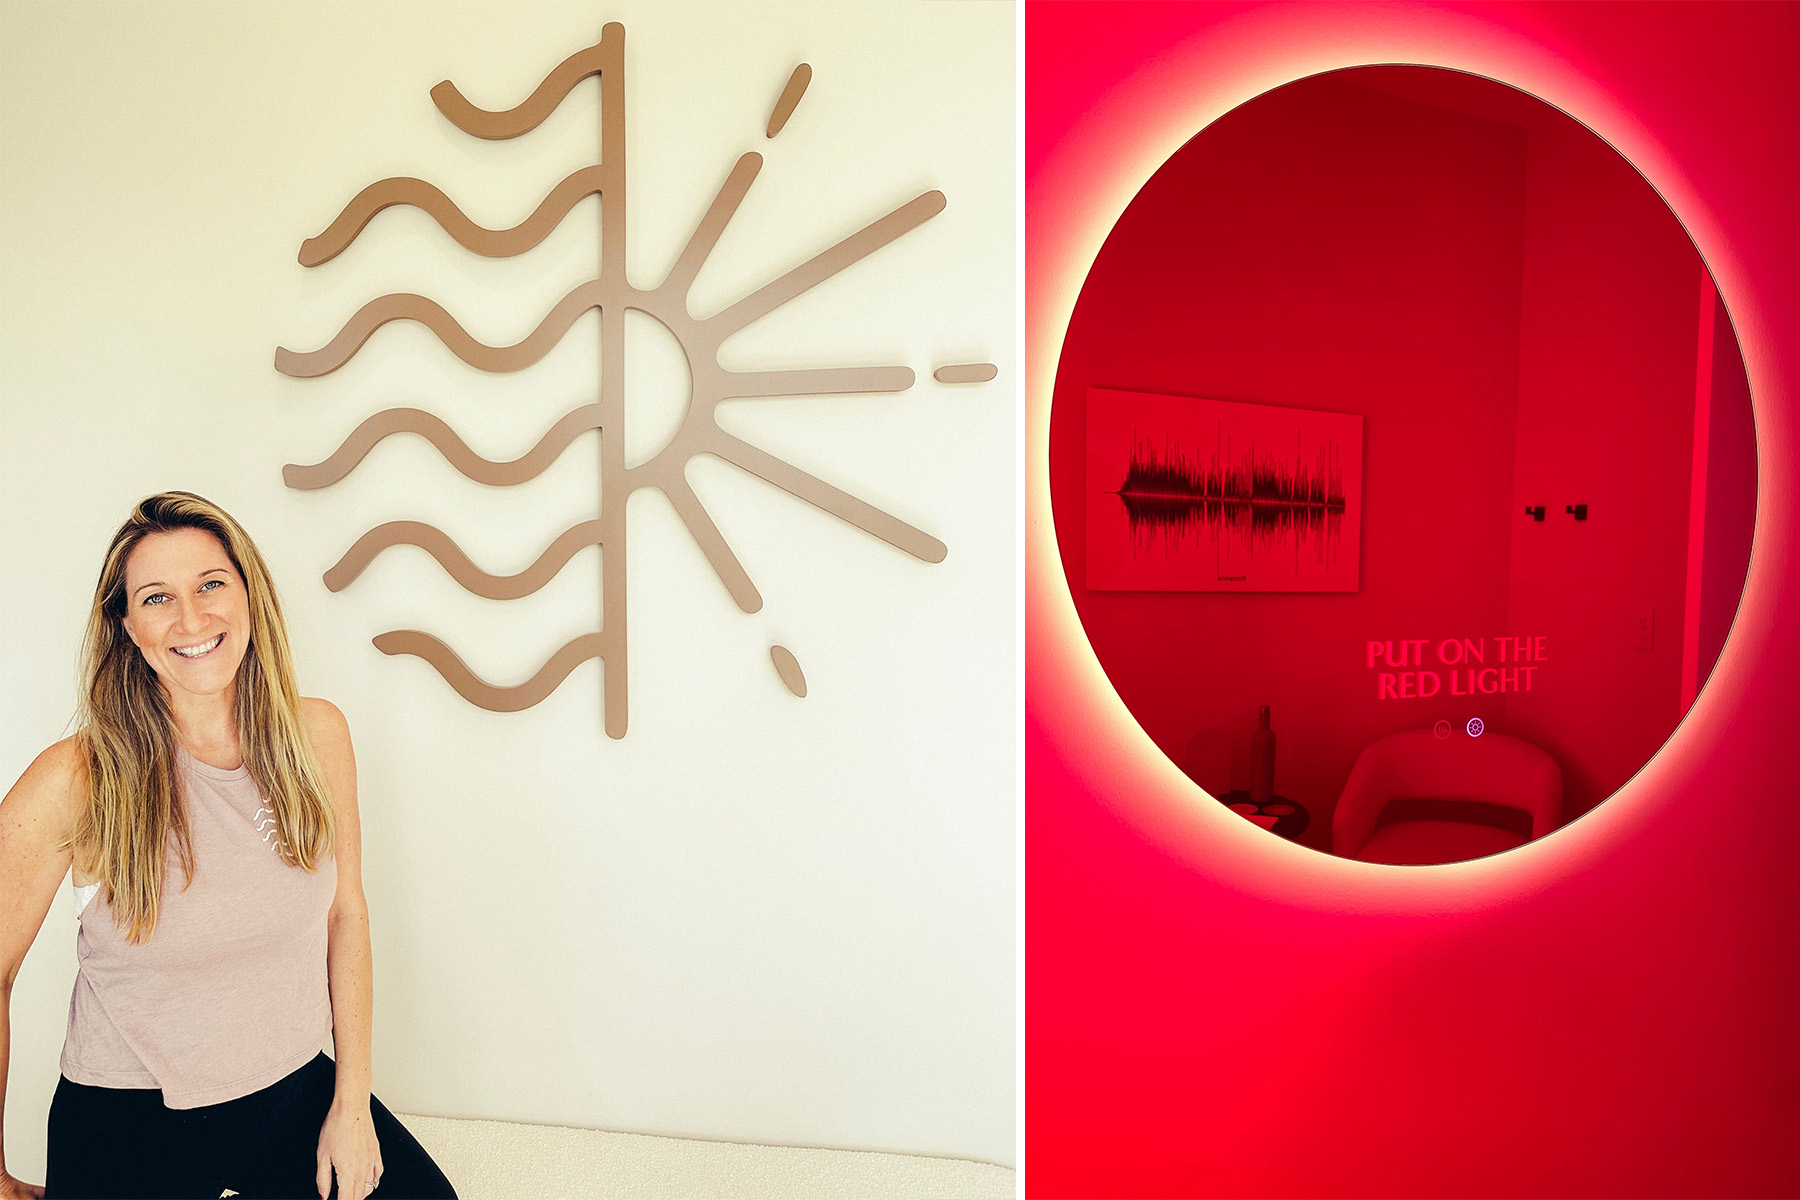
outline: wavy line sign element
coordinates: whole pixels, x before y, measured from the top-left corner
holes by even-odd
[[[605,429],[600,448],[601,496],[599,516],[562,533],[524,572],[497,576],[476,566],[447,533],[420,521],[390,521],[364,534],[324,576],[333,592],[350,585],[382,551],[401,543],[424,548],[464,590],[493,599],[516,599],[541,589],[581,548],[601,546],[601,629],[569,640],[528,681],[505,687],[481,679],[442,641],[417,629],[383,633],[373,640],[382,653],[421,657],[467,701],[491,711],[519,711],[539,703],[590,657],[602,660],[605,732],[618,739],[628,730],[626,548],[625,500],[640,487],[661,489],[742,612],[759,612],[763,598],[683,474],[687,461],[704,453],[720,458],[926,562],[942,562],[947,548],[936,538],[720,429],[714,410],[725,399],[900,392],[913,386],[915,373],[904,365],[736,373],[717,364],[722,341],[925,223],[946,207],[942,192],[926,191],[704,321],[688,312],[688,291],[764,164],[759,153],[739,157],[666,278],[651,290],[634,287],[626,277],[624,26],[609,22],[597,44],[578,51],[554,69],[525,101],[504,113],[477,109],[448,80],[431,89],[438,110],[462,131],[484,139],[512,139],[535,129],[585,78],[600,77],[601,160],[559,182],[528,217],[509,229],[489,230],[470,220],[439,188],[421,179],[389,177],[361,190],[323,232],[302,242],[300,265],[315,268],[338,257],[385,208],[404,205],[422,209],[461,247],[488,257],[512,257],[536,247],[589,194],[601,197],[601,246],[598,275],[561,298],[527,338],[510,347],[483,344],[435,300],[409,293],[386,294],[363,305],[325,346],[306,352],[276,349],[275,369],[297,379],[329,375],[359,353],[382,326],[400,320],[423,324],[460,360],[484,372],[518,372],[542,359],[590,308],[602,312],[598,401],[565,414],[526,455],[505,463],[480,457],[440,418],[414,407],[385,410],[364,421],[322,462],[284,467],[287,487],[304,490],[327,487],[345,478],[381,440],[406,432],[426,438],[462,475],[484,484],[509,487],[537,477],[583,432]],[[607,317],[637,310],[661,322],[684,348],[693,379],[689,411],[674,439],[651,459],[628,469],[624,463],[624,322]],[[772,139],[791,120],[813,72],[801,63],[776,102],[766,133]],[[771,659],[789,692],[804,697],[807,687],[797,659],[786,647],[772,646]],[[993,364],[953,364],[935,373],[941,383],[980,383],[996,377]]]

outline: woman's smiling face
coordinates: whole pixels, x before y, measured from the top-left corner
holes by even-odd
[[[121,624],[166,688],[195,695],[216,695],[231,688],[249,641],[250,619],[246,586],[220,541],[204,530],[188,528],[146,535],[132,550],[125,565],[126,610]]]

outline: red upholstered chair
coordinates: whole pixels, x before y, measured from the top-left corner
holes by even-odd
[[[1445,739],[1426,729],[1385,736],[1366,747],[1356,760],[1333,815],[1332,844],[1334,854],[1369,862],[1419,864],[1461,861],[1500,852],[1545,835],[1560,823],[1562,815],[1562,777],[1556,762],[1543,750],[1523,740],[1494,733],[1472,738],[1459,731]]]

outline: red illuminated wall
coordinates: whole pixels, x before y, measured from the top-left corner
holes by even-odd
[[[1507,699],[1504,729],[1546,748],[1562,767],[1567,814],[1580,815],[1611,794],[1659,749],[1679,717],[1700,307],[1700,261],[1674,216],[1629,164],[1568,121],[1537,121],[1531,130],[1519,371],[1519,402],[1509,609],[1514,626],[1544,633],[1553,649],[1543,688]],[[1651,648],[1637,648],[1635,618],[1641,608],[1652,611]],[[1549,515],[1541,525],[1521,515],[1525,504],[1545,504]],[[1577,523],[1564,512],[1569,503],[1589,503],[1590,520]]]
[[[1226,729],[1235,744],[1234,787],[1248,788],[1248,747],[1259,704],[1271,705],[1278,733],[1278,790],[1310,807],[1309,843],[1328,846],[1331,808],[1358,751],[1377,736],[1447,717],[1499,719],[1500,697],[1380,703],[1364,652],[1366,640],[1495,635],[1506,628],[1525,179],[1525,132],[1327,77],[1293,84],[1215,122],[1184,147],[1122,216],[1084,285],[1057,371],[1051,452],[1059,547],[1083,623],[1115,686],[1152,738],[1176,759],[1198,728]],[[1360,589],[1353,593],[1089,592],[1083,585],[1083,449],[1089,385],[1363,414],[1365,485]]]
[[[1800,627],[1789,612],[1800,578],[1800,537],[1790,504],[1796,486],[1795,349],[1800,343],[1800,83],[1800,16],[1792,5],[1069,5],[1032,5],[1027,12],[1026,1190],[1033,1195],[1782,1195],[1800,1194],[1800,968],[1792,920],[1800,905],[1800,737]],[[1618,146],[1670,201],[1714,270],[1737,327],[1755,410],[1761,507],[1743,604],[1710,682],[1665,749],[1609,803],[1542,841],[1483,862],[1411,869],[1360,865],[1284,844],[1198,796],[1122,706],[1081,631],[1050,509],[1050,412],[1057,358],[1083,278],[1129,198],[1190,132],[1262,91],[1319,71],[1368,61],[1432,62],[1502,78],[1554,101]]]

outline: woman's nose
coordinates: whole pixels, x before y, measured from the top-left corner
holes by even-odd
[[[176,599],[177,610],[175,628],[182,631],[198,631],[204,620],[197,598],[189,596]]]

